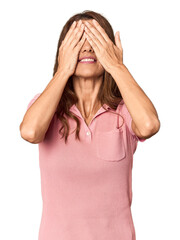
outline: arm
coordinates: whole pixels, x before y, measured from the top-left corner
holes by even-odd
[[[58,69],[54,76],[43,92],[41,94],[36,100],[28,109],[25,114],[22,122],[19,126],[22,138],[32,143],[37,143],[41,142],[44,138],[54,114],[56,110],[66,84],[69,78],[74,72],[76,68],[79,52],[84,43],[85,39],[85,35],[83,33],[83,26],[82,21],[79,21],[77,25],[76,21],[72,24],[66,35],[59,48],[58,63]]]
[[[134,79],[124,64],[120,64],[122,65],[117,65],[112,68],[110,72],[112,76],[116,82],[129,112],[132,117],[132,129],[137,136],[141,138],[148,138],[152,136],[158,132],[160,127],[160,121],[159,121],[157,112],[155,108],[150,100],[141,88]]]
[[[62,71],[57,71],[53,78],[52,79],[44,90],[35,102],[30,106],[26,112],[22,121],[19,127],[21,135],[22,138],[32,143],[37,143],[41,142],[44,138],[46,132],[52,119],[57,107],[63,92],[65,86],[69,77],[70,76],[66,74]]]
[[[155,108],[150,100],[143,91],[134,79],[126,67],[123,63],[123,51],[120,39],[119,30],[115,35],[115,45],[109,37],[106,32],[96,20],[92,20],[92,24],[84,22],[88,28],[85,28],[87,38],[89,42],[95,51],[97,57],[107,72],[109,72],[112,76],[116,82],[129,112],[132,117],[132,129],[137,136],[141,138],[148,138],[155,134],[159,130],[160,126],[160,122]]]

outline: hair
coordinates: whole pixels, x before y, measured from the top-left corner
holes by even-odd
[[[65,144],[69,135],[69,124],[67,118],[71,118],[75,120],[77,124],[75,138],[80,140],[79,134],[80,128],[80,122],[77,116],[73,112],[69,111],[70,107],[78,102],[78,98],[74,91],[73,87],[72,76],[70,76],[67,82],[63,92],[55,113],[56,113],[58,118],[62,124],[62,126],[59,130],[59,134],[63,134],[61,138],[65,137]],[[74,15],[66,22],[60,34],[54,66],[53,77],[57,71],[58,67],[58,61],[59,49],[65,36],[73,22],[81,19],[85,20],[90,19],[95,19],[101,26],[105,30],[107,34],[114,44],[115,44],[114,32],[110,24],[106,18],[102,14],[92,11],[86,10],[82,12]],[[107,104],[111,109],[115,110],[122,99],[122,97],[118,87],[115,81],[112,77],[110,73],[105,70],[103,76],[102,86],[99,89],[98,95],[97,97],[101,104],[105,110],[103,104]],[[64,129],[63,133],[62,132],[63,128]],[[67,117],[66,119],[65,114]]]

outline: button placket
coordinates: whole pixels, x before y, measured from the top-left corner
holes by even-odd
[[[91,143],[92,135],[91,130],[86,124],[85,129],[85,134],[86,136],[85,137],[87,142]]]
[[[91,134],[88,130],[86,133],[87,137],[88,136]]]
[[[90,128],[90,127],[93,123],[94,122],[96,117],[107,111],[107,110],[102,107],[97,111],[90,123],[89,125],[89,127],[86,123],[84,119],[81,114],[81,113],[78,108],[77,108],[75,104],[73,104],[70,109],[70,111],[72,111],[73,112],[83,120],[84,129],[85,131],[85,136],[87,137],[85,137],[88,142],[91,143],[92,137],[92,132]],[[108,105],[106,104],[103,105],[108,108],[109,109],[110,109]]]

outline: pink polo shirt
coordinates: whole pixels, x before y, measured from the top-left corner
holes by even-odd
[[[38,240],[136,240],[135,230],[131,213],[132,191],[132,177],[133,155],[136,150],[138,141],[146,141],[138,138],[132,130],[131,125],[132,119],[123,100],[119,104],[116,110],[111,109],[105,110],[101,107],[94,116],[88,127],[78,109],[74,104],[69,110],[76,114],[81,123],[80,134],[81,141],[75,139],[75,134],[76,122],[69,118],[70,130],[67,145],[57,131],[62,127],[55,113],[52,119],[43,141],[39,143],[39,162],[41,177],[41,185],[42,193],[43,207]],[[34,97],[28,104],[28,108],[38,97],[41,93],[37,93]],[[119,115],[114,113],[119,113],[123,116],[124,120]],[[104,107],[109,107],[105,103]]]

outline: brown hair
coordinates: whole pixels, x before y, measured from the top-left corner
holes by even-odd
[[[78,138],[80,140],[79,134],[80,128],[80,122],[76,115],[72,112],[68,110],[72,105],[77,103],[78,99],[73,88],[72,75],[68,80],[63,92],[59,103],[57,107],[56,113],[58,118],[61,122],[63,126],[59,129],[59,133],[62,134],[62,139],[65,135],[65,144],[69,135],[69,124],[64,115],[75,120],[77,124],[76,131],[76,139]],[[107,34],[115,45],[114,33],[112,28],[110,24],[106,18],[102,15],[98,13],[93,11],[86,10],[81,13],[78,13],[73,16],[67,21],[62,30],[60,36],[58,43],[53,74],[54,77],[58,67],[58,59],[59,49],[64,38],[74,20],[78,21],[81,19],[85,20],[88,19],[95,19],[101,26],[105,30]],[[122,97],[118,87],[115,81],[109,73],[105,70],[103,78],[102,87],[100,87],[98,95],[98,99],[101,103],[101,105],[106,104],[112,109],[116,109],[119,103],[122,99]],[[63,135],[61,132],[63,128],[64,130]]]

